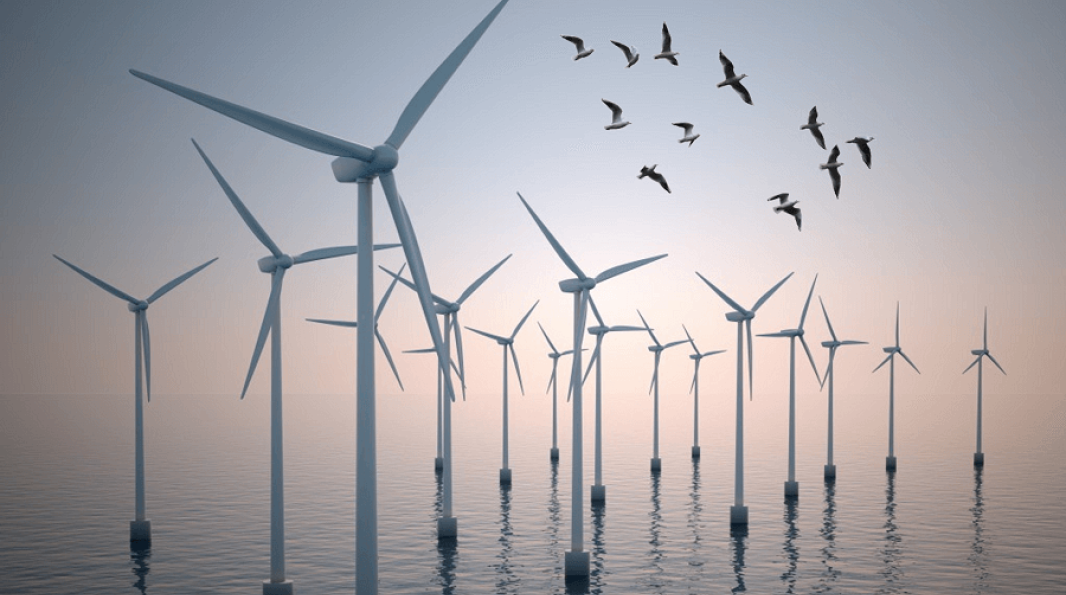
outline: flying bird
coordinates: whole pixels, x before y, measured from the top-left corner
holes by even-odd
[[[680,53],[671,51],[671,36],[665,22],[664,21],[662,31],[662,50],[659,54],[655,55],[654,59],[665,59],[677,67],[678,63],[676,57]]]
[[[600,100],[612,111],[612,123],[605,126],[605,130],[613,130],[623,128],[631,123],[627,121],[622,121],[621,117],[622,113],[622,109],[616,104],[605,99]]]
[[[794,217],[798,228],[800,231],[802,228],[802,220],[801,209],[795,206],[800,201],[787,202],[789,193],[782,193],[767,199],[768,201],[779,200],[781,204],[778,206],[773,207],[775,213],[786,212]]]
[[[862,156],[864,163],[871,169],[871,152],[868,143],[875,139],[872,137],[857,137],[859,136],[845,142],[849,143],[853,143],[857,145]]]
[[[699,134],[692,135],[693,126],[691,123],[683,122],[673,123],[673,125],[684,129],[684,133],[683,138],[679,139],[678,143],[683,143],[688,142],[691,148],[692,143],[701,135]]]
[[[816,106],[810,110],[808,121],[806,125],[801,126],[801,129],[809,129],[820,147],[826,149],[824,138],[819,129],[824,123],[817,122],[818,115]]]
[[[670,189],[663,175],[655,171],[657,164],[650,167],[642,166],[640,175],[638,175],[638,179],[648,177],[656,181],[669,193],[671,193]]]
[[[835,145],[830,153],[828,163],[820,164],[820,169],[828,169],[833,183],[833,187],[836,197],[839,198],[839,193],[841,181],[840,175],[837,169],[844,164],[837,161],[840,152],[838,145]]]
[[[726,78],[725,80],[717,84],[718,89],[727,85],[732,86],[747,104],[753,105],[750,94],[740,81],[748,75],[742,74],[738,76],[735,73],[733,63],[720,51],[719,56]]]
[[[639,60],[639,55],[632,46],[627,45],[617,41],[611,40],[611,43],[622,50],[628,62],[627,67],[628,68],[635,64]]]
[[[584,43],[582,39],[576,36],[562,35],[561,37],[566,40],[569,41],[575,45],[578,53],[573,58],[575,61],[586,57],[593,53],[594,49],[587,49],[584,47]]]

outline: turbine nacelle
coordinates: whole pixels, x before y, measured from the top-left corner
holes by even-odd
[[[362,179],[369,179],[379,174],[392,171],[398,165],[399,157],[397,148],[384,144],[374,147],[370,161],[363,161],[349,157],[338,157],[331,164],[336,180],[342,183],[348,183],[357,182]]]
[[[897,346],[894,346],[890,347],[883,347],[883,352],[892,354],[897,353],[901,351],[899,347]]]
[[[610,332],[611,328],[607,326],[603,325],[593,326],[588,328],[587,330],[590,335],[604,335]]]
[[[740,322],[754,318],[754,313],[750,311],[738,312],[737,310],[732,312],[727,312],[725,315],[726,319],[731,322]]]
[[[589,278],[581,279],[575,278],[564,280],[559,282],[560,289],[565,293],[576,293],[583,290],[592,290],[597,284],[595,278]]]
[[[131,312],[135,312],[147,310],[149,304],[146,300],[142,300],[136,303],[127,303],[128,310]]]
[[[986,349],[981,349],[977,350],[972,350],[971,353],[972,355],[981,356],[988,355],[989,351]]]
[[[824,341],[820,343],[822,347],[827,348],[833,349],[838,347],[843,344],[839,341]]]
[[[272,255],[264,257],[258,260],[257,264],[261,272],[268,273],[273,273],[278,268],[287,269],[294,265],[294,259],[290,256],[286,254],[276,257]]]

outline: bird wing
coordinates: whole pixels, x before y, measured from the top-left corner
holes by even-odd
[[[612,40],[611,39],[611,43],[622,50],[627,60],[632,60],[633,54],[630,47],[625,44]]]
[[[671,47],[672,39],[670,34],[666,23],[664,21],[662,29],[662,52],[666,53],[671,51]]]
[[[735,73],[733,65],[731,61],[720,51],[719,58],[724,70],[727,79],[735,77]]]
[[[749,91],[740,82],[736,82],[731,85],[747,104],[753,105],[753,103]]]
[[[830,168],[829,171],[833,184],[834,193],[838,199],[839,197],[839,192],[840,188],[841,180],[840,174],[836,168]]]
[[[871,159],[872,157],[870,148],[867,142],[859,142],[855,144],[859,145],[858,146],[864,162],[871,169]]]
[[[673,123],[674,126],[682,127],[684,130],[684,135],[687,136],[691,134],[693,127],[692,123],[682,122],[677,123]]]
[[[622,112],[621,108],[616,104],[612,102],[605,99],[600,100],[611,110],[612,114],[612,120],[615,122],[621,121],[620,120]]]
[[[821,148],[826,149],[824,138],[820,131],[817,127],[813,127],[809,129]]]
[[[836,162],[838,158],[840,153],[838,145],[835,145],[833,149],[831,150],[828,163],[832,163]]]
[[[585,50],[582,39],[576,36],[562,35],[561,37],[566,40],[571,42],[576,46],[578,53],[584,52]]]
[[[808,124],[816,124],[818,116],[817,113],[817,108],[816,106],[811,109],[809,113]]]
[[[781,193],[770,198],[766,200],[769,201],[778,200],[783,204],[785,203],[790,193]]]

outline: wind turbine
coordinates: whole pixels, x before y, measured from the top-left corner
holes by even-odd
[[[511,486],[512,474],[509,465],[509,451],[508,388],[508,351],[515,366],[515,371],[523,396],[524,393],[517,356],[513,346],[514,340],[517,334],[539,302],[538,299],[522,318],[508,337],[503,337],[469,327],[467,329],[480,335],[494,340],[503,347],[503,372],[502,409],[503,414],[502,453],[502,467],[500,471],[500,482],[502,486]]]
[[[583,447],[582,430],[583,424],[581,374],[581,348],[590,289],[609,279],[664,257],[664,254],[612,267],[593,277],[588,277],[567,253],[520,194],[520,199],[551,246],[569,270],[577,277],[559,282],[560,291],[574,295],[573,362],[571,376],[571,384],[573,397],[572,432],[572,483],[571,550],[564,553],[564,573],[567,578],[582,580],[589,576],[590,562],[589,552],[583,550]]]
[[[552,446],[550,452],[550,460],[554,462],[559,460],[557,421],[557,371],[559,358],[563,356],[572,354],[572,350],[568,350],[561,352],[558,351],[539,322],[537,323],[552,352],[547,355],[552,361],[552,372],[547,389],[552,391]]]
[[[789,440],[788,477],[784,490],[786,498],[798,498],[798,483],[795,478],[795,339],[799,338],[819,382],[821,385],[821,379],[809,348],[804,338],[803,326],[817,279],[816,274],[803,309],[798,326],[794,329],[788,329],[775,333],[760,334],[761,337],[788,337],[790,341],[790,381],[789,404]]]
[[[131,69],[131,74],[203,106],[281,139],[309,149],[337,157],[331,165],[337,182],[358,184],[358,247],[357,319],[370,320],[374,311],[373,272],[372,182],[375,177],[379,179],[416,285],[425,320],[438,355],[438,365],[444,377],[446,395],[454,396],[442,335],[434,315],[429,284],[420,249],[393,175],[403,143],[442,89],[509,0],[501,0],[463,40],[430,76],[407,104],[388,139],[374,148],[336,138]],[[357,433],[356,508],[356,591],[362,595],[378,593],[378,557],[374,343],[371,325],[364,325],[357,332],[357,414],[359,425]]]
[[[700,352],[691,336],[683,324],[683,329],[689,342],[693,349],[694,353],[689,356],[694,362],[694,375],[690,390],[694,395],[694,421],[693,444],[691,451],[693,459],[700,459],[699,433],[699,384],[698,382],[700,365],[702,358],[713,355],[725,352],[727,350],[718,350],[706,352]]]
[[[130,522],[130,543],[146,544],[151,542],[151,528],[150,521],[146,516],[144,462],[143,393],[150,402],[150,346],[148,322],[146,312],[148,307],[159,298],[216,260],[214,258],[165,284],[144,300],[137,299],[105,282],[58,256],[53,254],[55,258],[91,282],[112,295],[127,301],[127,307],[135,316],[135,389],[134,393],[135,407],[135,519]]]
[[[651,471],[658,474],[661,470],[661,461],[659,454],[659,366],[662,353],[665,349],[686,343],[689,339],[675,341],[665,344],[661,344],[656,337],[639,310],[637,310],[645,329],[655,343],[646,348],[654,354],[654,369],[649,390],[650,395],[654,390],[653,425],[653,456],[651,460]]]
[[[643,331],[646,327],[622,325],[607,326],[604,322],[590,295],[588,301],[598,325],[587,328],[588,332],[596,337],[596,347],[590,359],[589,364],[582,379],[583,384],[595,364],[596,370],[595,433],[594,458],[595,480],[591,490],[591,501],[595,504],[604,504],[606,495],[606,487],[602,482],[602,409],[601,405],[602,389],[602,363],[601,346],[607,333],[617,331]]]
[[[284,253],[262,227],[197,143],[193,140],[193,144],[233,206],[253,234],[272,253],[258,261],[259,271],[271,274],[271,290],[245,382],[240,397],[243,400],[258,364],[268,333],[271,338],[271,576],[264,584],[264,595],[287,594],[293,592],[293,582],[285,578],[284,525],[284,493],[282,375],[281,332],[281,291],[286,270],[298,264],[356,254],[359,249],[355,246],[340,246],[313,250],[293,256]],[[373,250],[396,247],[396,244],[371,246]]]
[[[828,401],[828,418],[827,463],[824,468],[824,478],[826,482],[835,481],[836,470],[833,458],[834,434],[834,391],[833,387],[834,369],[833,364],[837,347],[844,345],[850,345],[869,344],[864,341],[846,340],[840,341],[835,334],[823,302],[820,296],[820,302],[832,340],[822,342],[821,345],[829,349],[829,355],[826,376],[822,378],[822,386],[827,382],[829,386]]]
[[[906,355],[899,346],[899,305],[897,301],[895,333],[895,342],[894,346],[884,347],[883,351],[889,354],[873,371],[874,373],[886,363],[890,363],[890,397],[888,442],[889,446],[888,455],[886,458],[886,471],[895,471],[897,462],[894,453],[894,357],[897,353],[904,358],[905,361],[920,374],[920,372],[910,359]]]
[[[727,321],[738,323],[737,346],[737,391],[735,459],[735,486],[734,503],[730,511],[730,525],[748,525],[748,507],[744,505],[743,490],[743,379],[743,342],[744,332],[743,327],[747,325],[749,374],[749,392],[751,391],[753,375],[751,321],[755,316],[756,312],[769,298],[773,293],[791,277],[793,273],[789,274],[759,298],[750,310],[745,309],[720,290],[698,272],[696,274],[724,301],[735,310],[725,315]]]
[[[987,308],[985,308],[983,335],[983,348],[971,351],[972,354],[977,356],[974,362],[964,370],[963,375],[976,364],[978,371],[977,412],[976,450],[974,456],[974,467],[983,467],[984,463],[984,454],[982,451],[982,394],[983,358],[988,357],[1005,376],[1005,372],[988,350],[987,339]]]

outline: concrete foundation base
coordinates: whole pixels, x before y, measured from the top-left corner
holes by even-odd
[[[699,459],[700,457],[700,447],[698,446],[692,446],[691,449],[691,457],[694,459]]]
[[[150,520],[146,519],[141,521],[134,520],[130,522],[130,541],[140,543],[151,543],[151,524]]]
[[[897,465],[897,460],[895,456],[887,456],[886,459],[886,471],[896,471]]]
[[[974,453],[974,467],[982,467],[984,464],[984,453]]]
[[[606,495],[606,485],[593,485],[591,488],[591,502],[595,505],[601,505],[605,503]]]
[[[509,469],[500,469],[500,485],[503,486],[510,487],[512,482],[512,470],[508,468]]]
[[[798,482],[794,481],[786,481],[784,484],[784,494],[786,498],[798,498],[799,492],[799,486]]]
[[[657,457],[651,459],[651,463],[650,468],[653,473],[659,473],[661,470],[661,459]]]
[[[831,482],[835,481],[836,477],[836,468],[835,464],[828,464],[824,466],[824,477],[826,482]]]
[[[450,516],[448,517],[440,517],[438,520],[438,539],[448,539],[457,537],[457,517]]]
[[[586,551],[573,552],[575,551],[566,551],[564,557],[564,572],[566,579],[588,579],[590,572],[590,553]]]
[[[292,580],[287,580],[279,582],[264,581],[262,595],[293,595],[294,591],[294,586]]]
[[[556,463],[559,459],[559,449],[556,447],[554,447],[550,449],[550,460],[552,461],[556,461]]]
[[[730,524],[733,526],[748,526],[748,506],[734,506],[736,505],[730,507]]]
[[[444,463],[442,457],[435,457],[434,463],[434,467],[435,471],[439,473],[443,471]]]

